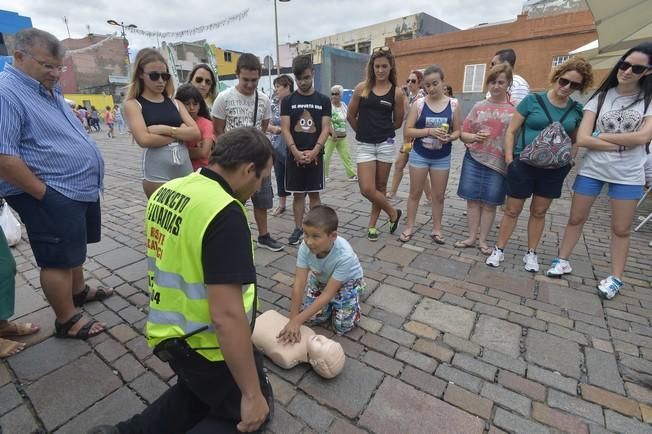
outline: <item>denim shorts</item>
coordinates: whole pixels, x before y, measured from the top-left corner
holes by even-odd
[[[367,288],[363,278],[359,279],[353,279],[343,283],[341,288],[332,300],[311,318],[309,321],[311,325],[318,325],[330,321],[336,333],[343,334],[350,331],[359,322],[361,315],[359,298],[361,293]],[[313,273],[310,273],[307,284],[305,297],[302,311],[310,306],[321,294],[326,285],[320,285]]]
[[[531,166],[521,161],[515,156],[512,163],[507,167],[506,188],[506,194],[511,197],[519,199],[526,199],[533,195],[551,199],[560,198],[564,180],[571,169],[571,165],[556,169],[547,169]]]
[[[411,167],[418,168],[427,168],[430,170],[449,170],[451,161],[451,154],[445,157],[437,159],[433,159],[424,157],[419,154],[413,149],[410,153],[408,162]]]
[[[254,193],[251,198],[254,208],[268,210],[273,207],[273,198],[274,196],[271,181],[271,176],[263,178],[260,190]]]
[[[387,163],[393,163],[395,156],[395,139],[392,137],[383,142],[376,144],[357,142],[357,152],[356,163],[364,163],[373,161],[377,161]]]
[[[479,201],[491,205],[500,205],[504,203],[505,191],[505,179],[503,175],[496,171],[476,161],[467,150],[464,157],[457,193],[460,197],[468,201]]]
[[[19,214],[22,221],[25,225],[34,256],[39,267],[44,268],[66,269],[73,268],[83,265],[86,259],[87,249],[87,244],[99,242],[101,234],[101,216],[99,200],[92,202],[81,202],[69,198],[48,186],[44,197],[40,201],[25,193],[5,198],[10,205]]]
[[[577,175],[573,185],[572,190],[576,193],[587,196],[594,197],[598,196],[603,188],[604,184],[608,184],[608,194],[609,198],[617,200],[638,200],[642,197],[644,190],[644,185],[628,185],[608,182],[581,175]]]

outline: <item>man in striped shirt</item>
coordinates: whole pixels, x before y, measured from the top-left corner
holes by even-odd
[[[512,84],[508,92],[511,103],[516,106],[529,94],[530,90],[528,82],[524,78],[514,72]],[[490,63],[490,68],[501,63],[508,63],[514,71],[516,59],[516,55],[513,49],[508,48],[506,49],[502,49],[496,52]],[[487,98],[489,98],[491,94],[487,93]]]
[[[33,28],[19,31],[15,36],[15,49],[13,66],[7,66],[0,74],[0,193],[18,213],[26,227],[33,253],[40,270],[40,281],[44,292],[56,315],[55,333],[57,337],[86,339],[104,331],[105,325],[84,316],[76,309],[86,302],[106,298],[112,294],[112,289],[99,287],[91,288],[85,284],[82,266],[85,261],[87,244],[100,241],[100,208],[99,197],[103,184],[104,162],[96,143],[90,138],[65,101],[58,83],[63,67],[64,47],[52,34]]]

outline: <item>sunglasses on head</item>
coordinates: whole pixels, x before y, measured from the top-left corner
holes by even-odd
[[[409,83],[413,84],[416,84],[417,82],[417,80],[415,79],[408,79],[407,78],[406,83],[411,84]]]
[[[164,81],[168,81],[171,77],[171,75],[170,74],[166,72],[162,73],[156,72],[151,72],[147,74],[151,81],[157,81],[162,78]]]
[[[622,71],[626,71],[631,68],[633,73],[638,75],[643,73],[648,69],[652,67],[652,65],[634,65],[624,60],[620,60],[618,64],[618,68]]]
[[[207,78],[206,79],[201,77],[196,76],[194,79],[195,83],[200,84],[204,83],[205,81],[206,85],[211,86],[212,84],[212,80]]]
[[[583,83],[577,82],[572,81],[562,77],[561,76],[558,80],[559,85],[563,88],[563,87],[570,86],[571,89],[576,90],[581,90],[583,85]]]
[[[384,53],[391,53],[391,51],[389,47],[385,46],[381,47],[376,47],[373,49],[373,53],[379,52]]]

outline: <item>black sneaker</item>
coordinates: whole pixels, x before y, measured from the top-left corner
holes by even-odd
[[[272,238],[269,233],[258,237],[257,243],[259,247],[263,247],[269,250],[276,252],[280,251],[284,249],[284,245]]]
[[[296,245],[300,243],[303,236],[303,230],[299,228],[295,228],[294,230],[288,239],[288,243],[291,245]]]

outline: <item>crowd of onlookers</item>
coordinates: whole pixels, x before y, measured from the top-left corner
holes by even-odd
[[[73,102],[69,103],[75,115],[86,130],[89,133],[102,131],[101,123],[105,124],[108,138],[114,138],[116,127],[119,134],[123,134],[127,132],[125,123],[120,106],[116,104],[112,107],[107,105],[101,114],[92,104],[89,108],[82,105],[77,105]]]

